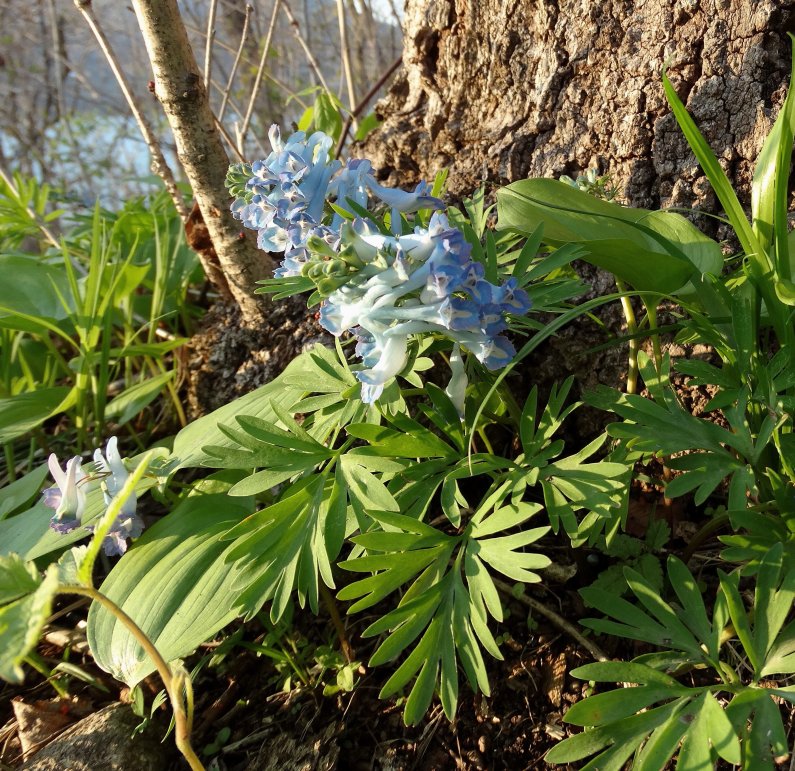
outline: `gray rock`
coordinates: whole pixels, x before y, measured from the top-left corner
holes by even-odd
[[[175,751],[171,741],[161,742],[157,730],[151,727],[142,733],[133,736],[133,732],[140,720],[127,705],[118,703],[105,708],[80,721],[53,740],[20,767],[26,771],[132,771],[163,771],[169,767]]]

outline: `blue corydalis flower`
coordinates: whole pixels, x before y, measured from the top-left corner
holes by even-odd
[[[366,209],[370,195],[386,204],[396,213],[414,212],[420,209],[441,209],[444,205],[441,200],[432,196],[430,186],[423,181],[411,192],[388,188],[379,184],[375,179],[371,163],[364,159],[351,159],[345,166],[328,155],[334,140],[320,131],[309,136],[299,131],[283,141],[278,126],[273,125],[269,133],[272,151],[267,158],[253,162],[244,172],[236,166],[234,188],[237,197],[231,207],[232,214],[247,227],[258,231],[258,247],[269,252],[285,252],[285,260],[275,273],[276,278],[300,275],[309,257],[307,242],[310,237],[318,234],[337,249],[339,245],[339,234],[345,220],[338,212],[326,217],[327,203],[334,202],[338,208],[354,214],[351,203]],[[393,228],[400,225],[399,214],[393,214]]]
[[[445,336],[456,344],[451,366],[454,375],[448,390],[458,410],[462,410],[467,377],[460,359],[460,348],[465,348],[489,369],[500,369],[516,354],[511,342],[499,333],[506,329],[505,313],[529,308],[529,299],[513,279],[498,287],[485,279],[483,266],[469,259],[470,247],[460,232],[450,228],[445,216],[435,212],[427,229],[417,227],[414,233],[397,237],[375,232],[361,220],[342,229],[342,240],[354,249],[364,266],[351,280],[329,295],[321,306],[319,318],[322,326],[337,337],[350,330],[357,338],[356,354],[361,357],[363,368],[355,374],[362,384],[362,400],[370,404],[380,397],[387,382],[402,371],[408,361],[408,339],[413,334],[434,333]]]
[[[322,300],[319,317],[322,326],[337,337],[349,332],[357,337],[356,353],[363,362],[358,372],[363,402],[372,403],[380,397],[387,382],[400,373],[407,364],[409,338],[419,334],[437,334],[454,342],[448,395],[462,413],[467,382],[460,350],[465,349],[491,370],[505,366],[515,354],[512,343],[501,334],[507,327],[506,314],[524,314],[530,307],[529,297],[513,277],[499,287],[486,279],[484,266],[471,259],[472,248],[462,231],[452,226],[440,210],[444,205],[423,181],[411,192],[385,187],[376,181],[370,161],[356,158],[344,165],[328,156],[333,141],[326,134],[296,132],[284,142],[276,125],[268,132],[273,150],[266,159],[230,169],[229,186],[237,197],[231,210],[246,226],[258,230],[258,246],[268,251],[285,253],[283,261],[274,274],[276,278],[303,276],[312,279]],[[373,197],[391,209],[391,233],[384,233],[368,220],[356,217]],[[435,209],[427,228],[416,227],[413,233],[403,234],[406,219],[401,216],[422,209]]]

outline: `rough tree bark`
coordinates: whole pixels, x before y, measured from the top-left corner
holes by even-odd
[[[256,280],[266,277],[273,267],[267,254],[257,249],[254,238],[235,221],[229,210],[230,198],[224,183],[229,161],[216,128],[206,91],[181,18],[176,0],[134,0],[134,8],[145,42],[154,73],[155,93],[163,107],[173,133],[179,159],[193,190],[209,238],[202,237],[202,222],[197,218],[189,235],[197,244],[214,250],[235,301],[240,305],[243,322],[252,326],[261,323],[263,303],[253,292]]]
[[[795,0],[406,0],[403,70],[376,110],[384,122],[361,150],[392,184],[405,186],[448,167],[451,196],[470,195],[482,182],[503,184],[527,177],[572,175],[593,167],[612,176],[622,201],[635,206],[700,208],[714,213],[718,207],[713,193],[670,112],[662,90],[661,69],[669,61],[671,79],[747,204],[755,159],[783,101],[790,67],[790,45],[786,32],[795,29]],[[605,340],[601,332],[583,320],[561,332],[529,361],[531,379],[544,385],[573,372],[584,391],[598,382],[620,386],[627,354],[616,348],[581,355]],[[615,290],[610,276],[583,265],[581,271],[596,295]],[[610,328],[620,330],[623,320],[617,304],[599,313]],[[695,216],[697,224],[715,237],[726,236],[713,218]]]
[[[378,110],[385,122],[369,139],[364,153],[401,184],[449,166],[452,194],[470,193],[482,180],[504,183],[531,176],[570,174],[592,167],[611,173],[627,203],[642,206],[712,206],[707,185],[671,115],[663,93],[660,72],[669,60],[671,78],[730,175],[742,187],[749,183],[754,161],[783,97],[790,64],[787,30],[795,31],[795,0],[432,0],[406,0],[404,69]]]

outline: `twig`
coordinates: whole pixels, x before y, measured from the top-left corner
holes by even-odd
[[[348,42],[345,17],[345,12],[343,0],[337,0],[337,12],[339,28],[341,54],[344,72],[347,85],[348,97],[350,110],[354,109],[356,102]],[[357,123],[354,117],[353,122],[354,130],[357,130]]]
[[[286,0],[281,0],[282,5],[295,34],[306,56],[308,62],[315,74],[322,87],[328,93],[332,93],[323,76],[320,66],[302,35],[299,24]]]
[[[233,137],[229,133],[218,117],[215,117],[215,123],[217,128],[223,137],[232,152],[233,152],[240,162],[245,162],[245,157],[238,148]]]
[[[276,23],[277,15],[280,4],[283,0],[275,0],[266,38],[249,101],[249,103],[241,127],[237,133],[238,143],[238,149],[241,155],[244,155],[244,149],[243,144],[245,140],[245,136],[248,130],[265,68],[267,57]]]
[[[346,118],[340,138],[335,151],[335,158],[339,156],[346,140],[354,117],[358,116],[365,108],[370,101],[402,63],[402,56],[400,56],[389,67],[356,106],[349,116]]]
[[[208,17],[208,23],[206,36],[204,70],[204,78],[205,88],[209,91],[211,77],[212,61],[212,48],[215,36],[215,24],[217,9],[217,0],[210,0],[210,5]]]
[[[226,86],[223,92],[221,104],[217,116],[217,120],[219,125],[223,119],[224,113],[228,102],[232,87],[247,39],[252,9],[251,4],[246,3],[245,16],[239,46],[236,53]]]
[[[60,54],[62,42],[59,38],[59,22],[54,0],[47,0],[48,11],[50,22],[55,73],[55,91],[58,116],[63,125],[64,131],[73,155],[80,170],[80,176],[87,191],[91,189],[91,182],[92,176],[85,163],[72,127],[71,121],[67,113],[63,87],[64,71],[64,62]]]
[[[255,239],[241,228],[229,209],[230,195],[224,184],[229,162],[188,37],[176,0],[133,0],[133,6],[153,70],[156,95],[162,106],[172,131],[180,162],[193,190],[198,214],[188,235],[189,241],[200,254],[205,271],[222,293],[228,288],[241,309],[243,325],[251,327],[260,324],[265,304],[253,291],[258,280],[266,276],[273,267],[273,261],[267,253],[257,249]]]
[[[573,638],[590,653],[593,658],[598,661],[606,661],[610,659],[600,647],[580,633],[577,628],[554,611],[538,601],[527,595],[523,594],[517,597],[513,594],[512,587],[507,583],[498,579],[492,579],[496,587],[505,594],[510,596],[544,616],[559,628]]]
[[[189,211],[178,188],[172,172],[163,154],[157,138],[147,119],[139,108],[136,100],[131,91],[117,59],[96,17],[90,4],[91,0],[74,0],[75,5],[85,19],[92,31],[116,79],[135,120],[148,147],[152,158],[152,169],[163,181],[183,222],[188,219]]]

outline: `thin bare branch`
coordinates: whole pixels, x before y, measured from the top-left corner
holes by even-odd
[[[217,11],[217,0],[210,0],[206,38],[204,66],[204,78],[205,88],[209,91],[209,86],[211,77],[212,61],[212,49],[215,36],[215,23]]]
[[[83,159],[83,153],[79,151],[79,147],[66,106],[63,85],[65,68],[61,53],[62,49],[62,40],[59,35],[59,22],[54,0],[47,0],[47,6],[49,18],[54,72],[54,80],[58,118],[64,130],[65,135],[70,147],[72,155],[80,171],[81,180],[86,189],[90,189],[92,176]]]
[[[349,105],[349,109],[353,111],[356,105],[355,93],[347,35],[344,4],[343,0],[336,0],[337,12],[339,28],[341,55],[347,88]],[[358,123],[355,116],[351,115],[354,130],[358,129]]]
[[[518,601],[544,616],[555,625],[574,639],[597,661],[606,661],[610,658],[597,644],[583,635],[576,626],[542,603],[526,594],[517,596],[513,594],[512,586],[506,582],[498,579],[493,579],[495,586],[507,596],[511,596]]]
[[[163,108],[172,130],[181,163],[194,192],[196,202],[192,232],[188,233],[188,240],[215,270],[213,276],[220,273],[240,308],[244,324],[254,326],[261,322],[264,303],[253,293],[258,280],[268,275],[273,266],[268,254],[258,249],[250,231],[241,228],[229,209],[230,197],[224,183],[229,163],[209,102],[208,95],[194,57],[176,0],[133,0],[133,6],[154,73],[155,93]]]
[[[344,124],[339,141],[335,150],[335,157],[339,157],[350,129],[353,118],[361,113],[390,77],[398,68],[402,62],[402,56],[397,58],[375,83],[347,118]]]
[[[247,39],[251,14],[253,9],[251,4],[246,3],[245,16],[240,41],[227,82],[226,86],[223,91],[221,104],[217,115],[217,119],[219,123],[223,120],[224,113],[228,102],[232,87]]]
[[[299,105],[305,110],[308,106],[307,102],[295,91],[283,81],[266,70],[262,75],[295,101]],[[216,39],[215,45],[225,50],[230,53],[235,53],[236,49],[233,48],[220,39]],[[198,34],[203,36],[205,31],[186,23],[186,28],[189,32]],[[253,67],[256,63],[244,54],[240,61]]]
[[[281,0],[281,3],[292,27],[295,35],[305,54],[308,62],[319,82],[326,92],[332,93],[322,73],[320,66],[304,38],[301,32],[300,26],[291,9],[287,0]]]
[[[267,57],[270,47],[277,17],[278,10],[282,0],[274,0],[274,5],[265,42],[251,94],[247,110],[240,128],[237,133],[238,149],[240,154],[244,154],[244,142],[250,123],[266,64]]]
[[[189,211],[178,188],[172,172],[164,156],[154,131],[141,110],[129,86],[116,57],[94,13],[89,0],[74,0],[76,6],[88,24],[117,81],[151,154],[152,162],[152,169],[163,181],[183,222],[189,218]]]

